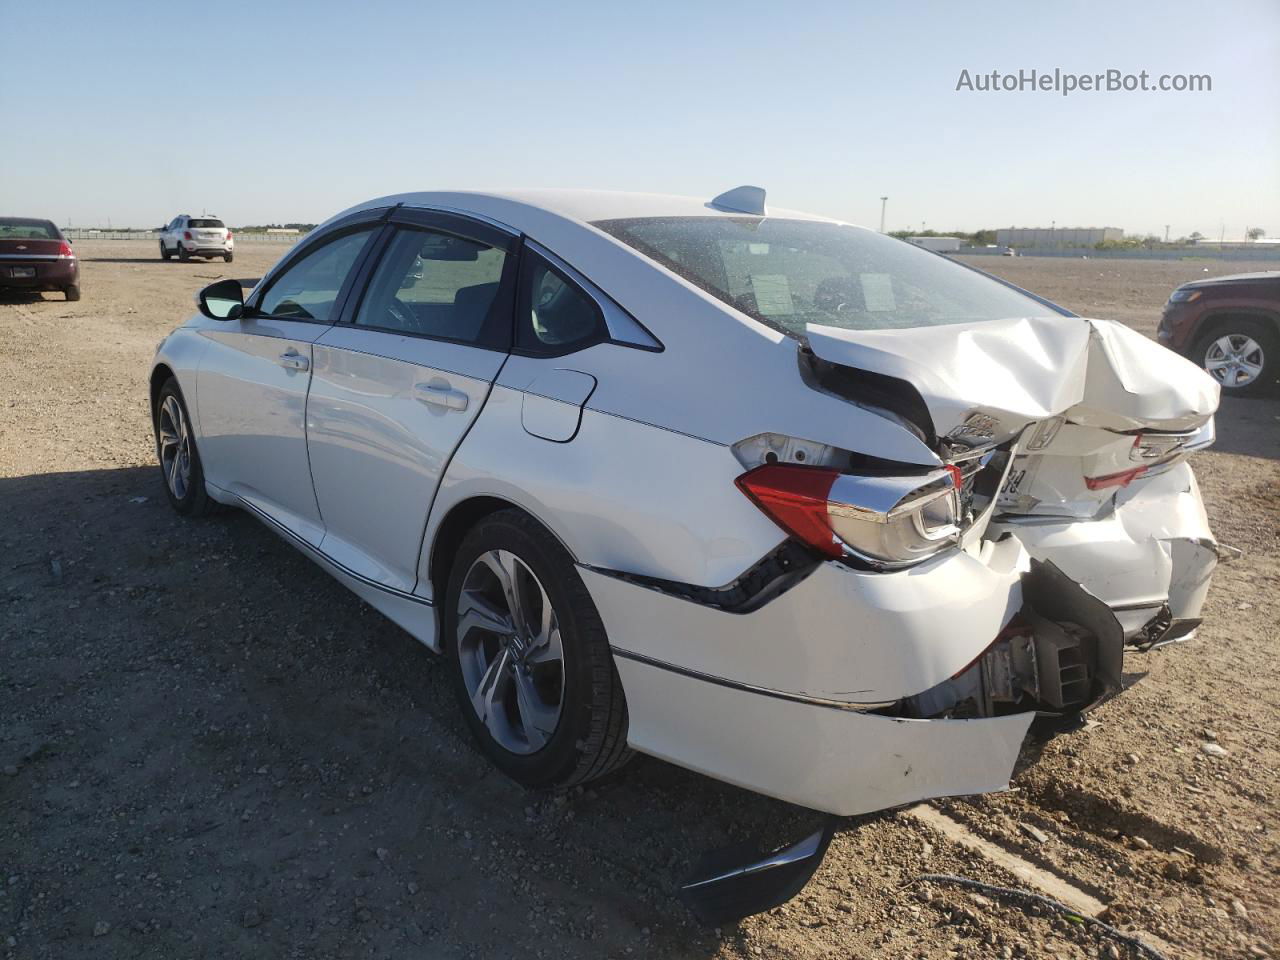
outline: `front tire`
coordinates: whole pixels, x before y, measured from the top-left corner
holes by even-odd
[[[184,400],[176,380],[171,377],[164,384],[158,394],[153,416],[157,453],[166,494],[171,505],[179,514],[191,517],[205,516],[216,511],[218,504],[208,496],[204,480],[202,466]]]
[[[1230,318],[1215,324],[1214,330],[1198,339],[1191,353],[1192,359],[1220,383],[1224,396],[1246,396],[1259,394],[1270,388],[1280,374],[1280,333],[1271,325],[1252,318]]]
[[[445,598],[443,646],[450,662],[454,688],[466,722],[484,754],[506,775],[529,788],[563,788],[605,775],[628,760],[626,704],[601,619],[566,549],[530,517],[517,510],[503,510],[480,521],[464,539],[454,559]]]

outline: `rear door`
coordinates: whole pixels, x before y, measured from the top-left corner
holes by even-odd
[[[314,344],[314,369],[307,409],[307,434],[312,478],[326,530],[321,550],[351,572],[395,591],[412,592],[427,514],[449,459],[481,409],[510,349],[518,239],[496,228],[455,215],[400,210],[392,218],[394,229],[377,261],[366,266],[362,295],[348,304],[342,323],[326,331]]]
[[[251,298],[246,316],[201,331],[212,342],[204,354],[197,375],[198,418],[203,466],[208,481],[240,497],[251,507],[312,545],[320,544],[324,528],[308,469],[304,415],[312,363],[312,343],[332,325],[365,253],[382,224],[367,222],[349,225],[309,243],[269,277],[262,289]]]

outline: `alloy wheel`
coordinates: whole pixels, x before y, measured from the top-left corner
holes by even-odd
[[[188,425],[181,406],[176,396],[168,395],[160,407],[158,428],[161,466],[169,489],[175,499],[181,501],[185,499],[190,485],[191,469],[191,443]]]
[[[466,574],[458,597],[455,642],[464,684],[472,707],[494,740],[507,751],[526,756],[544,747],[555,731],[563,711],[565,688],[564,657],[559,618],[544,587],[528,566],[512,552],[492,549],[477,558]]]
[[[1244,334],[1225,334],[1210,343],[1204,356],[1204,369],[1223,386],[1236,388],[1248,386],[1257,380],[1262,373],[1265,362],[1263,348],[1256,340]]]

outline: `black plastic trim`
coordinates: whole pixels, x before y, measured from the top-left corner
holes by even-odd
[[[759,609],[803,580],[823,562],[810,549],[789,538],[729,584],[721,587],[707,587],[603,568],[592,567],[596,572],[664,593],[685,600],[735,614],[747,614]]]

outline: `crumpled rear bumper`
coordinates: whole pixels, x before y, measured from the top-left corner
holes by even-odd
[[[1120,691],[1122,646],[1166,604],[1178,620],[1198,615],[1217,555],[1194,478],[1185,463],[1118,497],[1112,517],[1096,521],[1027,520],[990,528],[981,549],[950,552],[922,565],[891,573],[862,572],[831,562],[751,613],[731,613],[584,567],[581,571],[607,629],[629,708],[629,742],[635,749],[763,794],[839,815],[852,815],[937,797],[1004,790],[1037,710],[1068,718]],[[1053,624],[1079,625],[1083,638],[1055,661],[1035,627],[1032,668],[1006,680],[997,696],[994,669],[1013,662],[1003,651],[1038,618]],[[1090,694],[1052,703],[1042,682],[1066,677],[1086,661]]]
[[[908,720],[781,699],[708,682],[621,657],[616,661],[628,704],[631,743],[647,753],[750,790],[837,815],[856,815],[936,797],[1005,790],[1034,713],[975,720]]]
[[[1118,494],[1112,512],[1098,520],[1031,518],[994,522],[987,534],[1013,533],[1035,559],[1047,559],[1111,607],[1131,639],[1167,604],[1173,621],[1198,619],[1217,561],[1217,545],[1209,526],[1194,472],[1184,461],[1163,474],[1136,483]]]
[[[726,612],[586,568],[579,569],[608,630],[628,706],[629,742],[633,748],[722,780],[797,804],[841,815],[864,813],[932,797],[1004,790],[1034,713],[973,720],[913,720],[868,712],[939,684],[978,658],[1022,604],[1022,579],[1031,561],[1015,538],[968,553],[958,551],[910,570],[886,574],[855,571],[835,563],[822,563],[809,577],[755,611],[743,614]]]

